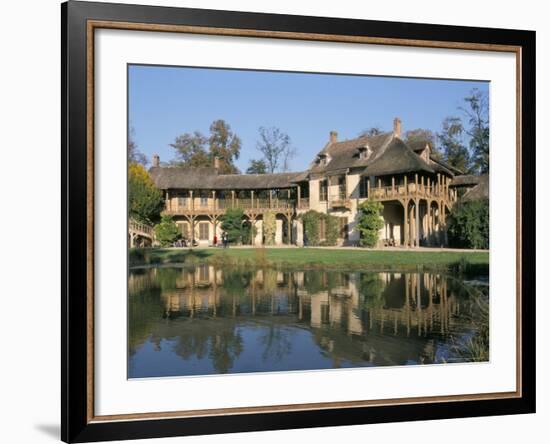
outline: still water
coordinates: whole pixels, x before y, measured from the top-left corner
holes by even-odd
[[[482,329],[488,329],[487,300],[487,282],[463,282],[441,274],[383,272],[299,271],[285,272],[272,269],[247,270],[203,264],[186,268],[141,268],[129,270],[129,351],[128,376],[132,378],[319,369],[354,367],[450,363],[468,360],[460,349]]]

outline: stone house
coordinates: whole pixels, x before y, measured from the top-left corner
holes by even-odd
[[[379,237],[381,246],[446,246],[446,217],[458,197],[458,188],[452,186],[461,172],[434,157],[429,143],[405,143],[401,137],[401,121],[396,117],[392,132],[342,141],[338,140],[336,131],[332,131],[328,140],[305,172],[266,174],[219,174],[216,159],[212,167],[191,168],[161,167],[159,157],[155,155],[150,174],[157,187],[163,191],[166,204],[165,212],[171,214],[186,238],[195,240],[204,245],[212,244],[214,236],[221,237],[220,220],[227,208],[236,207],[242,208],[247,219],[257,229],[253,245],[263,244],[263,215],[269,211],[276,215],[276,244],[290,244],[303,245],[304,238],[303,229],[299,216],[310,209],[340,218],[339,245],[356,245],[359,241],[359,233],[356,227],[358,216],[358,206],[367,199],[382,202],[384,207],[381,216],[385,222]]]

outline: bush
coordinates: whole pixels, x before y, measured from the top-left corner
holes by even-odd
[[[384,225],[384,223],[380,216],[383,206],[380,202],[375,202],[368,200],[359,205],[360,214],[357,227],[360,233],[360,245],[368,247],[375,247],[378,241],[379,235],[379,231]]]
[[[453,208],[449,216],[448,223],[448,233],[449,245],[456,248],[489,249],[489,202],[486,198],[481,200],[469,201],[456,204]]]
[[[316,212],[318,211],[310,210],[301,216],[307,243],[308,246],[333,246],[337,244],[339,233],[338,217]],[[320,239],[320,227],[321,221],[324,221],[326,229],[325,239]]]
[[[171,246],[173,242],[177,239],[179,235],[179,231],[177,225],[173,220],[171,216],[167,215],[163,215],[161,218],[161,222],[154,227],[156,239],[164,247]]]
[[[222,218],[221,229],[226,232],[230,243],[242,243],[245,238],[250,238],[250,227],[245,227],[243,223],[244,213],[241,208],[228,208]]]

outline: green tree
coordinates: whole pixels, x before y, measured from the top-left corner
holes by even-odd
[[[249,166],[246,171],[246,174],[266,174],[268,168],[266,163],[263,159],[257,160],[251,159],[249,165]]]
[[[221,226],[222,230],[226,232],[228,237],[229,242],[234,243],[241,243],[247,236],[247,228],[243,225],[244,211],[240,208],[228,208],[222,218]]]
[[[257,148],[263,155],[264,161],[267,167],[267,172],[272,173],[276,171],[288,171],[290,164],[290,160],[295,156],[296,152],[292,146],[290,137],[278,128],[274,127],[269,128],[261,127],[259,129],[260,140],[257,143]]]
[[[129,216],[137,221],[147,223],[153,223],[158,221],[163,207],[163,198],[160,190],[157,189],[149,175],[145,169],[141,164],[130,163],[128,173],[128,194]]]
[[[442,131],[437,136],[439,140],[443,155],[445,161],[462,172],[468,172],[469,170],[470,158],[468,149],[463,142],[464,128],[461,119],[457,117],[446,117],[442,124]]]
[[[223,120],[215,120],[210,127],[210,135],[207,137],[198,131],[191,133],[185,133],[177,137],[174,142],[170,145],[176,152],[176,161],[173,163],[177,166],[200,167],[205,167],[212,166],[214,158],[218,158],[219,162],[219,172],[223,174],[235,174],[240,172],[234,164],[235,160],[239,158],[241,146],[241,140],[231,129],[230,125]]]
[[[487,93],[481,91],[475,87],[464,100],[469,105],[465,108],[461,108],[468,120],[469,127],[466,132],[470,138],[469,144],[471,153],[471,166],[473,171],[479,174],[484,174],[489,173],[489,101]]]
[[[213,122],[210,127],[210,136],[208,140],[209,146],[209,153],[211,158],[216,157],[220,160],[220,173],[227,174],[236,174],[240,172],[234,163],[239,157],[242,143],[240,138],[231,130],[231,126],[223,120],[220,119]]]
[[[357,227],[360,233],[360,245],[368,247],[374,247],[378,243],[379,231],[384,225],[383,221],[380,216],[383,206],[380,202],[376,202],[367,200],[359,205],[360,214]]]
[[[179,235],[179,231],[176,223],[175,223],[170,215],[162,215],[161,222],[154,227],[156,239],[163,247],[170,246],[177,239]]]
[[[448,232],[449,244],[453,247],[460,248],[489,249],[489,201],[485,199],[461,202],[453,206],[448,221]]]

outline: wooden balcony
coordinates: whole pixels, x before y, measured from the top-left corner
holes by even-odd
[[[206,203],[195,202],[194,205],[190,202],[184,206],[172,205],[164,211],[166,214],[177,215],[202,215],[223,214],[227,209],[234,208],[238,208],[242,209],[246,212],[252,212],[259,213],[269,211],[278,211],[286,213],[294,210],[296,204],[294,200],[278,199],[237,199],[222,199],[210,200]]]
[[[351,209],[351,201],[350,199],[339,196],[339,197],[329,200],[329,208],[332,209]]]
[[[405,198],[424,198],[439,199],[454,203],[457,199],[456,191],[442,186],[430,185],[431,186],[420,184],[410,183],[406,185],[401,185],[377,187],[373,187],[368,190],[368,198],[377,201],[384,201]]]

